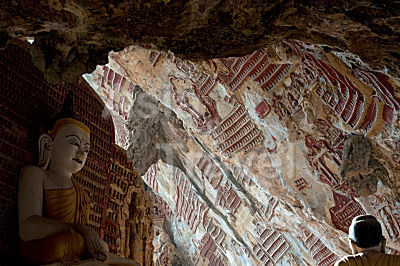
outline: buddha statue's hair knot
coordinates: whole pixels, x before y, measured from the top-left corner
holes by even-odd
[[[64,101],[61,112],[56,116],[54,125],[53,126],[48,132],[48,134],[54,138],[61,129],[66,126],[73,126],[77,127],[89,135],[90,135],[90,131],[89,129],[85,124],[78,120],[77,116],[74,110],[74,100],[72,91],[69,91]]]

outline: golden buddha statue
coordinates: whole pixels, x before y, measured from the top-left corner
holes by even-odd
[[[82,169],[86,161],[90,146],[90,131],[88,127],[77,119],[73,111],[72,94],[68,94],[61,113],[57,118],[51,130],[46,134],[41,135],[39,139],[39,159],[38,166],[31,165],[23,168],[20,175],[18,199],[19,233],[21,239],[20,246],[20,258],[28,263],[39,264],[78,262],[84,260],[90,262],[96,261],[96,265],[138,265],[133,261],[122,258],[108,252],[107,244],[99,238],[98,234],[87,225],[89,221],[90,199],[82,188],[71,176]],[[99,263],[103,261],[108,263]]]

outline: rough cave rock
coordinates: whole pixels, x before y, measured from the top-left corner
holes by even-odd
[[[35,63],[45,74],[46,79],[54,83],[62,81],[73,81],[82,74],[92,72],[97,65],[107,63],[107,55],[110,50],[119,51],[130,45],[152,46],[165,51],[171,50],[180,58],[196,60],[246,55],[257,49],[268,47],[272,55],[282,40],[294,39],[322,45],[327,52],[331,50],[357,55],[373,69],[385,71],[394,76],[399,77],[400,53],[400,1],[352,1],[336,0],[300,1],[296,0],[286,1],[267,1],[263,0],[243,1],[221,0],[217,1],[197,0],[184,1],[180,0],[122,1],[97,1],[57,0],[49,1],[3,0],[0,4],[0,47],[5,46],[8,41],[14,38],[30,36],[35,39],[32,53]]]
[[[398,254],[400,250],[400,161],[399,86],[398,79],[384,73],[375,71],[361,61],[356,62],[337,51],[327,51],[321,46],[292,40],[276,44],[277,50],[271,52],[269,48],[258,49],[244,56],[194,61],[184,60],[171,52],[161,52],[136,46],[110,53],[108,65],[97,67],[93,73],[84,76],[120,121],[116,129],[116,136],[128,150],[136,168],[152,191],[154,204],[155,244],[154,261],[158,266],[170,262],[198,265],[331,265],[340,257],[348,253],[347,231],[353,217],[367,213],[375,215],[383,225],[384,234],[388,241],[387,253]]]

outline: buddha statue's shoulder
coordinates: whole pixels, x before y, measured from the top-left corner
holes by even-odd
[[[45,170],[44,170],[40,167],[33,165],[26,165],[28,166],[24,166],[21,170],[20,176],[20,180],[36,182],[43,182],[46,176]]]

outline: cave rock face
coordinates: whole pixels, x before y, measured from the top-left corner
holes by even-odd
[[[179,258],[180,262],[216,265],[296,265],[300,264],[331,265],[340,257],[349,252],[346,234],[353,217],[367,213],[375,215],[382,225],[384,234],[388,241],[388,253],[397,253],[400,248],[399,176],[400,172],[399,113],[398,81],[385,74],[373,71],[364,64],[352,64],[339,53],[325,51],[320,47],[297,41],[286,41],[274,51],[264,48],[242,57],[233,57],[194,62],[185,61],[173,54],[133,47],[111,54],[106,68],[99,68],[88,77],[92,85],[116,93],[130,86],[120,86],[122,79],[139,87],[133,93],[129,116],[125,123],[131,135],[130,155],[136,165],[141,165],[141,174],[165,213],[166,226],[157,226],[169,235],[162,243],[173,243],[177,250],[157,248],[155,258],[170,261]],[[117,103],[113,108],[116,114],[120,110]],[[108,76],[110,68],[116,73]],[[151,148],[153,153],[142,152]]]
[[[206,59],[245,55],[268,46],[272,55],[282,40],[293,39],[330,46],[324,48],[346,51],[357,55],[375,70],[386,70],[392,75],[399,77],[400,53],[400,3],[396,1],[369,1],[317,0],[303,1],[261,0],[243,1],[221,0],[216,1],[202,0],[159,0],[139,1],[117,0],[113,1],[91,0],[82,1],[74,0],[35,1],[29,0],[3,0],[0,5],[0,48],[4,46],[9,39],[29,36],[35,39],[32,51],[35,64],[45,73],[45,78],[51,82],[72,81],[83,74],[91,72],[97,65],[106,63],[108,52],[112,50],[119,51],[130,45],[154,46],[165,51],[171,50],[176,54],[187,59]]]

